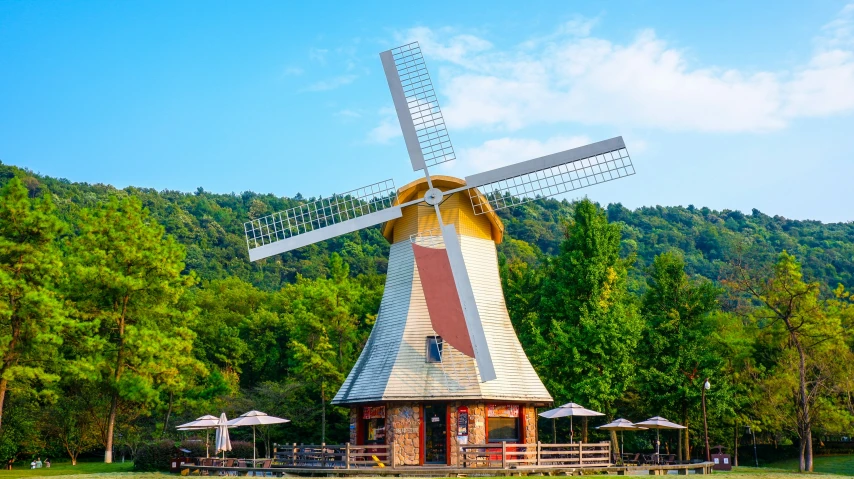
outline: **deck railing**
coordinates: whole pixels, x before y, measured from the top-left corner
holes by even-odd
[[[274,465],[278,467],[311,468],[343,468],[347,469],[365,467],[395,467],[394,445],[352,445],[348,443],[343,445],[301,445],[293,444],[289,446],[278,445],[274,451]]]
[[[460,467],[473,467],[506,468],[524,466],[545,466],[560,467],[564,466],[587,467],[611,466],[610,442],[584,444],[518,444],[512,443],[490,444],[473,444],[460,446]]]

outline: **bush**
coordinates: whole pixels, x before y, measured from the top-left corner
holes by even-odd
[[[175,455],[175,442],[171,440],[164,440],[162,441],[149,443],[141,445],[137,451],[134,461],[134,470],[139,471],[147,471],[168,470],[170,466],[170,461]]]

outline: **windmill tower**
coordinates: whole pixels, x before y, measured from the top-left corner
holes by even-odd
[[[495,245],[502,241],[503,226],[495,211],[635,173],[621,136],[466,177],[430,176],[429,168],[456,157],[417,41],[379,54],[414,171],[423,171],[424,177],[397,189],[391,179],[245,223],[249,258],[253,261],[381,223],[391,247],[385,289],[376,323],[362,353],[332,403],[351,406],[351,442],[355,444],[397,444],[397,464],[457,464],[456,446],[463,443],[536,442],[536,407],[552,400],[524,353],[512,327],[501,288]]]

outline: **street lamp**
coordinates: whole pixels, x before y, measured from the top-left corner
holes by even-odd
[[[758,457],[756,444],[755,437],[755,433],[750,426],[747,426],[747,434],[748,434],[752,435],[754,452],[755,464],[757,468],[758,466]]]
[[[705,441],[705,445],[706,461],[711,463],[710,447],[709,443],[708,430],[707,418],[706,405],[706,391],[710,389],[711,385],[710,386],[709,378],[706,378],[701,391],[702,403],[703,421],[704,425]]]

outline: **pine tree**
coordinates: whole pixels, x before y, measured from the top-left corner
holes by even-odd
[[[194,312],[181,309],[179,301],[195,280],[195,276],[183,274],[184,249],[153,220],[137,198],[129,197],[119,200],[113,196],[109,202],[92,211],[84,212],[79,225],[79,233],[72,243],[73,278],[68,284],[69,294],[76,304],[81,326],[75,372],[100,384],[111,395],[105,437],[105,462],[112,462],[113,439],[120,402],[153,405],[159,400],[161,387],[175,387],[183,370],[195,368],[200,375],[201,369],[191,353],[194,334],[189,328]]]
[[[54,285],[60,276],[63,265],[56,240],[64,225],[58,220],[48,192],[44,191],[40,198],[30,198],[26,186],[17,178],[13,178],[0,192],[0,298],[0,398],[0,428],[7,390],[14,384],[24,380],[39,383],[51,382],[58,378],[47,367],[45,359],[52,357],[50,349],[61,343],[61,329],[66,319],[64,304],[54,291]]]
[[[535,326],[539,343],[532,358],[548,388],[558,402],[573,401],[604,412],[611,418],[616,413],[615,403],[622,397],[634,374],[634,355],[642,326],[636,307],[626,289],[627,270],[634,258],[620,258],[620,225],[608,223],[605,213],[589,200],[578,203],[571,219],[566,226],[565,237],[558,255],[549,262],[543,282],[539,314]]]

